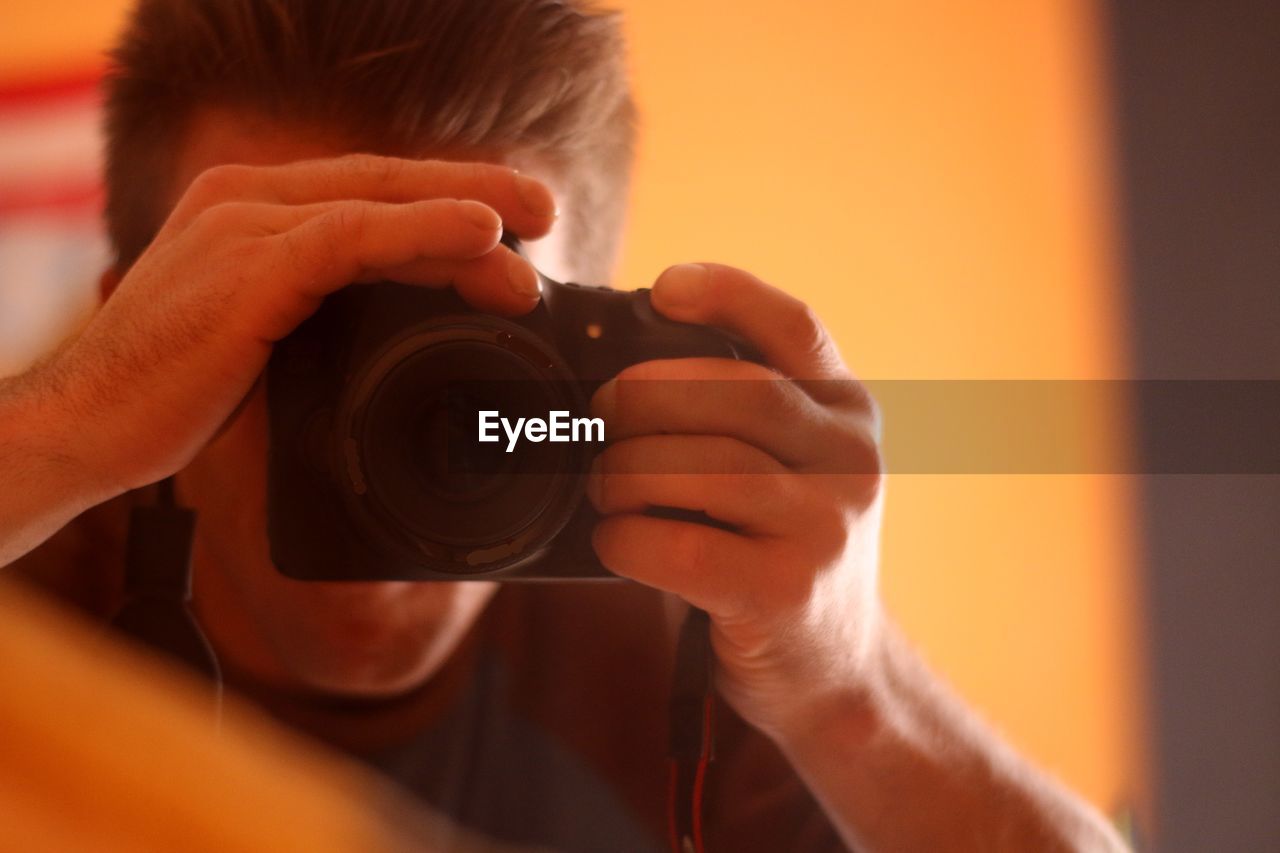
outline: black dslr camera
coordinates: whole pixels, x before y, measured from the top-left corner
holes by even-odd
[[[585,416],[591,393],[630,364],[657,358],[716,357],[759,359],[745,342],[713,329],[668,321],[653,312],[647,291],[625,292],[553,281],[543,275],[543,301],[528,315],[511,320],[474,311],[452,291],[389,283],[350,286],[329,297],[312,317],[276,346],[267,370],[270,419],[268,527],[272,559],[283,574],[306,580],[550,580],[611,578],[592,551],[590,535],[598,516],[584,496],[584,475],[601,444],[526,442],[510,453],[504,443],[479,443],[476,415],[489,410],[517,416],[558,412]]]

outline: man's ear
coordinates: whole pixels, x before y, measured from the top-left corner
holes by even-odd
[[[101,300],[105,302],[112,294],[121,281],[122,277],[115,267],[112,266],[105,269],[101,275],[99,281],[99,288]]]

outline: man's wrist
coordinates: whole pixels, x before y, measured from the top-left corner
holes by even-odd
[[[812,683],[796,686],[795,695],[801,700],[774,729],[773,738],[784,752],[795,757],[818,750],[861,751],[873,743],[885,728],[893,702],[891,695],[892,681],[885,658],[886,652],[881,630],[869,631],[858,654],[858,660],[820,686]]]
[[[80,512],[122,492],[95,474],[87,460],[75,452],[77,431],[93,429],[89,424],[69,426],[69,419],[42,389],[40,373],[34,372],[0,382],[0,525],[0,566],[34,547]]]

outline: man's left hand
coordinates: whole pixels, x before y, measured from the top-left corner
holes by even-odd
[[[761,351],[768,366],[727,359],[652,360],[629,367],[600,389],[593,401],[593,413],[606,421],[611,444],[597,459],[589,489],[591,500],[604,517],[595,530],[594,547],[605,566],[618,574],[675,594],[711,614],[719,691],[745,719],[780,740],[811,724],[872,678],[881,617],[876,578],[881,495],[878,413],[865,388],[850,375],[826,331],[805,304],[739,269],[709,264],[671,267],[655,283],[651,298],[655,309],[672,320],[715,326],[747,338]],[[654,506],[704,512],[723,527],[646,515]]]

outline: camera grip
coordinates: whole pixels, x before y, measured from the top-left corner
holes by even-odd
[[[730,358],[762,364],[766,363],[763,355],[751,342],[738,335],[715,327],[685,323],[669,319],[657,313],[652,306],[650,289],[642,288],[635,291],[633,298],[633,308],[641,325],[652,328],[655,334],[656,350],[665,358],[686,358],[707,357]]]

